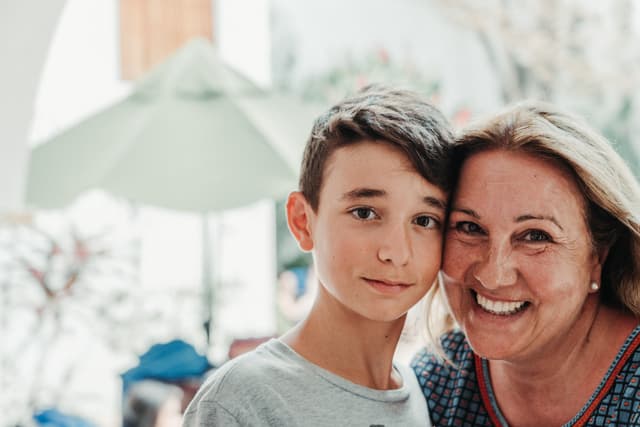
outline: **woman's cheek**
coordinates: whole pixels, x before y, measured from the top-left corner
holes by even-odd
[[[462,280],[462,278],[471,258],[472,253],[467,249],[473,249],[455,240],[448,240],[445,245],[442,269],[445,275],[449,276],[450,279],[457,280]]]

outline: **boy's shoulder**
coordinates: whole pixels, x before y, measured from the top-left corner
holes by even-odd
[[[240,392],[246,395],[257,389],[274,375],[278,375],[291,370],[291,361],[283,354],[282,343],[276,339],[272,339],[253,350],[243,354],[225,363],[207,379],[199,391],[196,397],[203,401],[213,401],[230,393]]]
[[[252,351],[243,354],[225,363],[210,376],[201,387],[185,412],[183,426],[218,425],[224,423],[228,425],[253,425],[251,420],[259,420],[261,413],[269,409],[270,404],[269,400],[273,397],[273,386],[289,376],[293,375],[292,363],[283,351],[283,345],[278,339],[272,339],[262,344]]]

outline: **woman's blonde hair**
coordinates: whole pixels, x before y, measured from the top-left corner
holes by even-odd
[[[495,149],[527,153],[533,156],[550,160],[571,173],[582,191],[585,202],[585,214],[594,250],[608,252],[602,269],[601,296],[603,303],[628,311],[640,319],[640,186],[628,166],[607,140],[582,120],[545,103],[527,101],[509,107],[491,118],[478,122],[466,129],[457,137],[454,150],[454,168],[457,176],[465,161],[477,152]],[[427,321],[428,333],[431,339],[444,329],[437,325],[438,321],[432,318]],[[434,286],[430,300],[438,298],[438,286]]]

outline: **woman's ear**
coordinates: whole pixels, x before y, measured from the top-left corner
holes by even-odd
[[[601,277],[604,264],[606,261],[610,248],[609,246],[603,246],[602,248],[598,248],[594,250],[594,265],[592,271],[591,277],[591,281],[596,283],[601,284],[602,277]]]
[[[287,223],[290,231],[297,241],[301,250],[307,252],[313,250],[313,243],[311,217],[313,214],[313,210],[303,194],[298,191],[294,191],[288,197],[286,207]]]

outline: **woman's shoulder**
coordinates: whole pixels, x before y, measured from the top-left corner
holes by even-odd
[[[623,344],[608,371],[585,408],[576,416],[576,420],[588,419],[587,426],[598,425],[604,425],[601,420],[606,419],[612,425],[640,426],[640,326],[636,326]]]
[[[444,334],[440,337],[441,351],[427,347],[419,351],[414,358],[411,365],[421,387],[429,409],[433,425],[469,425],[468,420],[473,420],[473,425],[480,426],[488,426],[492,425],[481,398],[475,363],[476,359],[472,350],[463,333],[459,329]]]
[[[615,383],[619,383],[620,387],[613,386],[613,392],[620,392],[623,386],[625,395],[633,394],[637,400],[637,408],[640,409],[640,325],[634,329],[620,349],[614,361],[607,374],[607,377],[615,379]],[[630,389],[634,390],[632,393]]]

